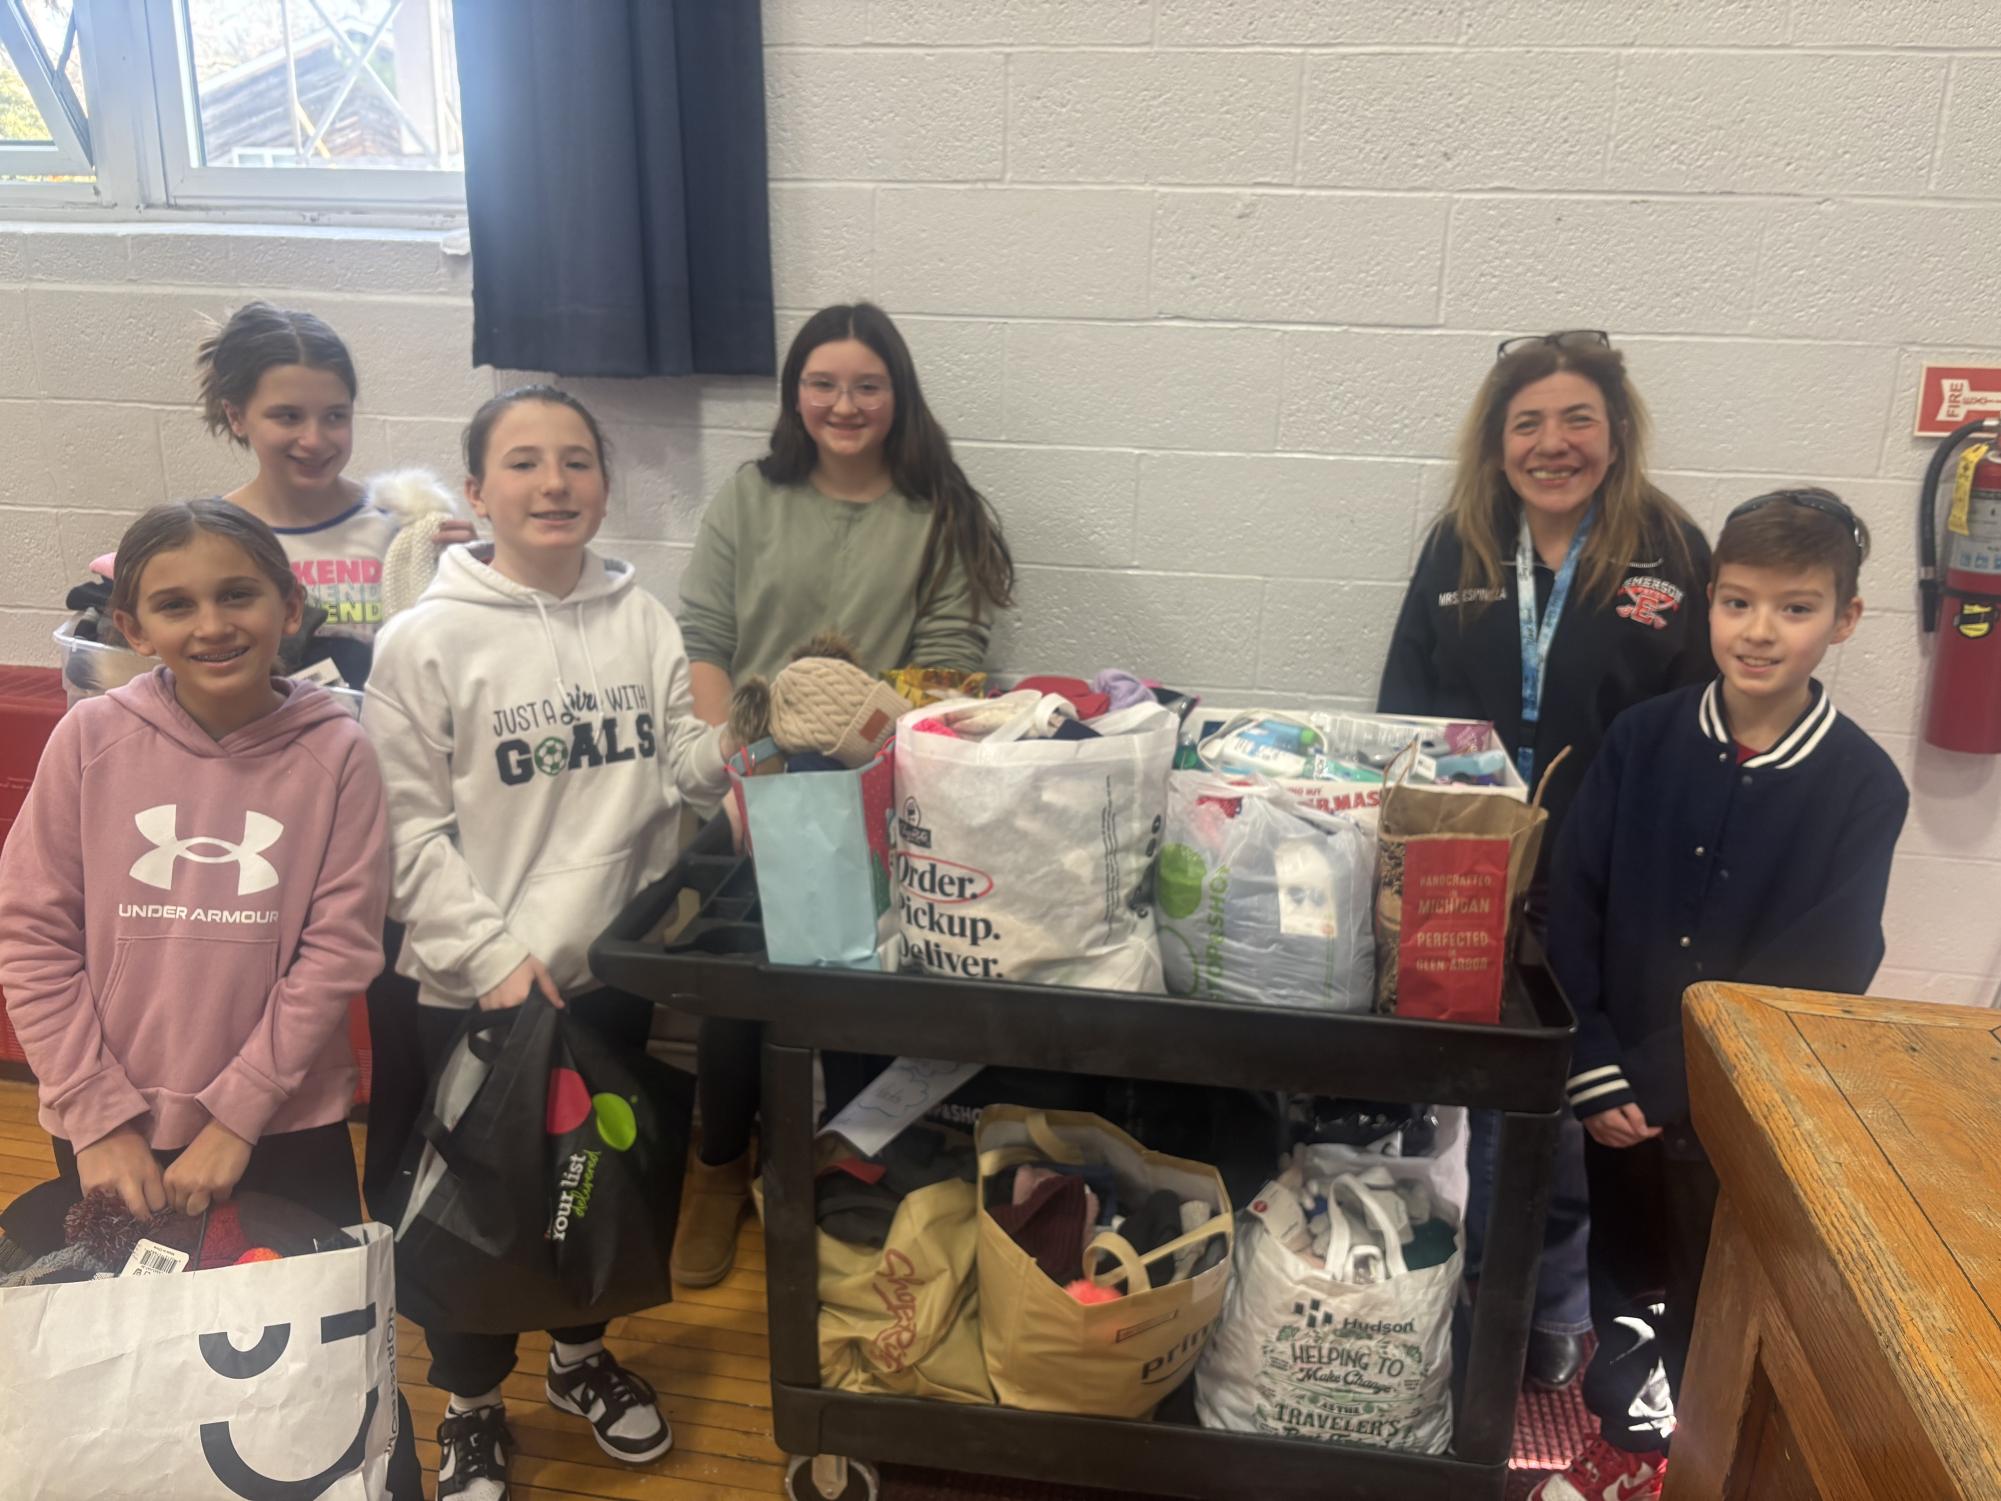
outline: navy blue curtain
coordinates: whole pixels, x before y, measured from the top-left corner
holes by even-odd
[[[573,376],[772,374],[774,367],[761,32],[758,0],[479,0],[458,6],[456,24],[473,271],[474,363]]]

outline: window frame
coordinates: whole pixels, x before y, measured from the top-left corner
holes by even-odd
[[[95,182],[0,183],[0,214],[18,218],[99,218],[317,224],[340,223],[454,227],[466,222],[463,173],[423,168],[349,168],[217,167],[197,161],[195,101],[189,82],[185,0],[75,0],[89,113]],[[5,164],[10,148],[0,148],[0,172],[21,170]]]
[[[70,114],[74,97],[64,79],[47,65],[39,38],[20,0],[0,0],[0,48],[21,78],[51,138],[47,146],[31,144],[0,144],[0,173],[47,175],[91,175],[95,173],[87,120],[80,125]]]

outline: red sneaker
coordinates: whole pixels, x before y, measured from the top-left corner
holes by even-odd
[[[1661,1452],[1637,1453],[1615,1447],[1595,1437],[1564,1473],[1545,1478],[1530,1493],[1530,1501],[1642,1501],[1661,1496],[1668,1456]]]

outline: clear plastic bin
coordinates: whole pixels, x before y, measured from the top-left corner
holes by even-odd
[[[97,696],[142,675],[157,664],[151,659],[127,649],[76,638],[73,631],[79,617],[71,617],[52,634],[60,653],[63,685],[70,706],[87,697]],[[327,690],[358,718],[363,696],[360,691],[343,686]]]

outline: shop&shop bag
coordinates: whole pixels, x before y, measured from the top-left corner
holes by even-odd
[[[772,962],[875,970],[892,967],[897,921],[891,899],[890,824],[895,797],[894,742],[855,771],[830,770],[771,775],[759,773],[782,755],[768,739],[731,760],[731,793],[741,812],[756,876],[767,955]]]
[[[1163,828],[1166,775],[1175,750],[1178,721],[1171,710],[1154,704],[1116,712],[1093,722],[1098,739],[1032,739],[1002,732],[977,741],[916,729],[917,724],[981,706],[965,700],[905,716],[898,724],[896,745],[897,847],[895,858],[902,966],[954,977],[1141,991],[1162,987],[1160,949],[1150,897],[1151,869]]]
[[[1566,748],[1549,764],[1529,803],[1498,796],[1464,796],[1446,788],[1414,787],[1398,780],[1389,783],[1380,808],[1376,884],[1376,1008],[1379,1012],[1449,1021],[1498,1022],[1517,909],[1535,869],[1548,818],[1540,800],[1550,774],[1569,752]]]
[[[1145,1417],[1188,1378],[1224,1307],[1235,1237],[1226,1187],[1214,1167],[1152,1152],[1099,1116],[1070,1112],[1035,1113],[998,1104],[983,1111],[977,1132],[980,1172],[978,1230],[979,1320],[988,1377],[1001,1404],[1024,1409],[1132,1419]],[[1101,1252],[1117,1258],[1118,1270],[1096,1278],[1100,1285],[1121,1288],[1126,1294],[1112,1302],[1084,1305],[1051,1278],[985,1209],[988,1180],[1013,1166],[1030,1161],[1109,1165],[1116,1175],[1121,1203],[1135,1203],[1159,1188],[1215,1208],[1208,1222],[1142,1257],[1117,1233],[1100,1233],[1091,1243],[1087,1264]],[[1200,1252],[1215,1237],[1226,1242],[1221,1261],[1190,1278],[1151,1288],[1148,1269],[1185,1251]]]
[[[647,1056],[628,1054],[532,992],[523,1006],[501,1011],[469,1010],[417,1129],[399,1189],[404,1205],[397,1228],[396,1268],[407,1311],[420,1324],[470,1333],[506,1333],[573,1326],[634,1312],[671,1299],[668,1268],[678,1214],[694,1088],[692,1077]]]
[[[1462,1211],[1445,1197],[1455,1170],[1445,1159],[1383,1157],[1341,1147],[1309,1147],[1300,1152],[1305,1177],[1341,1206],[1325,1257],[1288,1250],[1274,1227],[1297,1211],[1287,1189],[1269,1184],[1244,1215],[1227,1309],[1200,1362],[1195,1407],[1205,1427],[1356,1443],[1415,1453],[1440,1454],[1451,1444],[1451,1323],[1464,1249]],[[1423,1184],[1439,1218],[1451,1226],[1453,1249],[1444,1261],[1414,1270],[1408,1268],[1394,1216],[1394,1180]],[[1350,1211],[1375,1233],[1351,1238],[1347,1221]]]
[[[388,1227],[370,1223],[347,1230],[356,1246],[247,1265],[0,1290],[0,1492],[10,1498],[175,1501],[385,1501],[398,1419],[393,1258]]]

